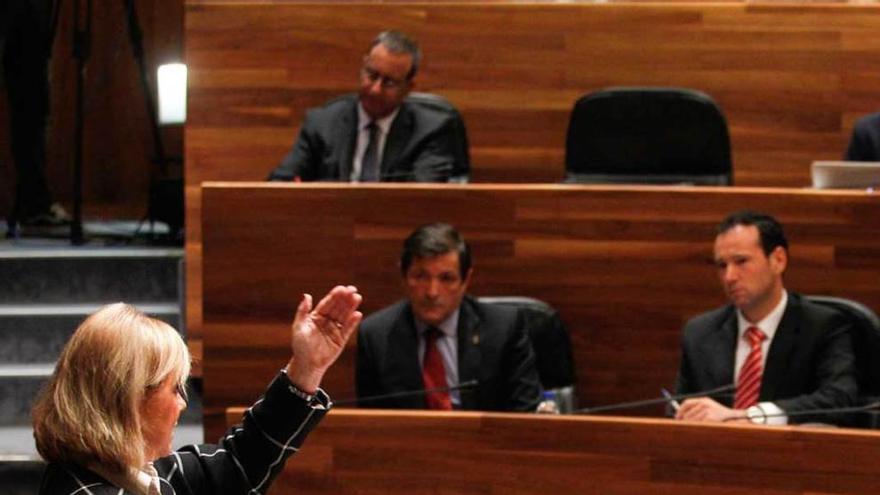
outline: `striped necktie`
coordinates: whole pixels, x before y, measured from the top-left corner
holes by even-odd
[[[753,326],[746,329],[745,336],[749,342],[751,350],[741,368],[737,383],[734,405],[734,409],[745,409],[757,404],[760,392],[762,376],[762,362],[763,358],[762,343],[767,337],[761,330]]]

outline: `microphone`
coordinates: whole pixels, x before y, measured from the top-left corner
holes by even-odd
[[[714,388],[709,390],[675,395],[669,394],[664,394],[664,397],[624,402],[593,407],[582,408],[574,411],[573,414],[592,414],[600,412],[604,412],[637,408],[662,404],[668,404],[672,401],[679,402],[689,398],[708,396],[724,397],[732,395],[736,388],[735,384],[731,383],[726,385]]]
[[[387,399],[422,396],[438,392],[465,391],[476,388],[479,384],[478,380],[472,379],[453,386],[395,392],[370,396],[361,398],[349,398],[338,401],[333,401],[334,405],[345,405],[352,404],[373,402]]]
[[[846,414],[865,413],[875,411],[880,411],[880,401],[876,401],[865,405],[859,406],[840,407],[830,408],[821,408],[805,410],[778,413],[764,414],[762,410],[758,408],[762,412],[756,417],[762,420],[765,425],[768,418],[785,417],[791,418],[809,416],[831,416],[841,414]],[[745,416],[744,417],[728,418],[723,421],[725,422],[743,419],[753,419]]]

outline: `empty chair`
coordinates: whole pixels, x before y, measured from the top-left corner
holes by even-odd
[[[466,130],[463,119],[457,109],[445,98],[436,94],[419,92],[411,92],[407,97],[407,101],[413,103],[431,108],[435,110],[450,114],[453,120],[454,136],[455,142],[454,144],[455,162],[453,169],[450,175],[449,182],[455,182],[464,183],[469,182],[470,164],[469,145]]]
[[[854,331],[852,337],[857,369],[860,400],[861,404],[867,404],[880,401],[880,353],[880,319],[875,312],[866,306],[850,299],[830,296],[811,295],[806,298],[815,303],[831,307],[841,312],[851,319]],[[875,412],[854,416],[855,426],[870,427],[877,428],[880,424],[880,416]]]
[[[732,185],[732,168],[729,137],[726,120],[717,104],[706,94],[695,90],[676,88],[658,88],[621,87],[605,89],[586,95],[577,101],[571,114],[566,143],[566,182],[581,183],[633,183],[725,185]]]
[[[536,366],[542,386],[546,390],[555,392],[562,412],[572,412],[576,407],[576,399],[574,391],[575,376],[570,337],[556,310],[546,303],[530,297],[512,296],[495,296],[491,297],[479,297],[481,303],[506,305],[517,308],[525,318],[528,331],[536,357]]]

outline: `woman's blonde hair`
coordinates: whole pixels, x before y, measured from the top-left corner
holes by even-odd
[[[63,350],[52,376],[37,399],[33,409],[34,434],[38,451],[49,462],[72,463],[84,466],[95,464],[123,473],[130,468],[139,468],[147,462],[140,407],[147,388],[157,386],[172,376],[182,388],[190,371],[190,357],[186,346],[178,333],[170,325],[146,315],[129,304],[117,303],[103,307],[87,318],[77,329]]]

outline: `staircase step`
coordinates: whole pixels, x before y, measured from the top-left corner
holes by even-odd
[[[43,363],[53,363],[57,358],[61,349],[77,326],[89,315],[101,307],[104,303],[78,304],[51,305],[39,304],[17,305],[0,305],[0,364]],[[180,306],[176,301],[168,303],[133,303],[137,308],[154,317],[162,320],[181,330]]]
[[[30,412],[35,398],[48,379],[54,369],[54,365],[34,365],[32,366],[0,366],[0,426],[16,426],[29,425],[31,421]],[[200,385],[191,380],[188,386],[188,404],[180,419],[180,424],[200,424],[202,409]],[[8,368],[20,373],[16,375],[2,371]]]
[[[177,301],[179,290],[179,265],[184,253],[180,248],[105,248],[85,247],[79,248],[6,249],[0,250],[0,300],[5,304],[89,303],[95,301],[133,300],[146,301]]]

